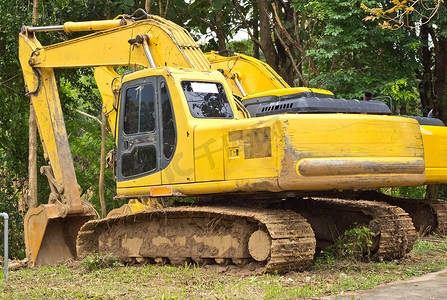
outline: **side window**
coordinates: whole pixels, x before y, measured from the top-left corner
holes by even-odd
[[[233,113],[224,88],[222,84],[218,82],[181,81],[183,82],[181,84],[192,115],[197,118],[233,118]]]
[[[155,94],[153,85],[145,85],[127,89],[126,94],[125,106],[124,121],[124,132],[127,134],[134,134],[138,133],[151,132],[155,130]]]
[[[162,112],[162,131],[163,151],[164,159],[169,160],[172,156],[175,148],[175,144],[176,138],[174,120],[168,91],[165,82],[161,82],[160,87],[161,100]]]

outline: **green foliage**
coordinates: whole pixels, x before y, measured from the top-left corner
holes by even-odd
[[[403,115],[419,115],[421,110],[419,99],[419,94],[417,89],[414,85],[410,85],[407,79],[398,79],[398,80],[389,84],[384,94],[390,96],[393,100],[393,111],[398,114]]]
[[[409,187],[404,187],[390,188],[382,189],[382,193],[383,192],[391,196],[410,198],[417,199],[423,199],[425,196],[426,190],[426,186],[411,186]]]
[[[432,255],[435,253],[447,253],[447,242],[445,241],[440,240],[436,242],[433,242],[429,240],[425,240],[421,239],[416,242],[413,248],[413,253],[419,257],[427,255]]]
[[[27,170],[28,155],[27,151],[28,147],[28,128],[27,124],[28,118],[29,102],[24,96],[24,86],[18,60],[17,35],[23,22],[30,23],[31,15],[28,10],[26,1],[0,1],[0,8],[0,45],[0,120],[0,212],[6,212],[9,216],[9,256],[15,258],[23,258],[24,243],[23,238],[23,214],[19,202],[26,193],[25,186]],[[0,250],[3,256],[3,222],[0,222]]]
[[[20,193],[24,190],[22,186],[23,182],[14,182],[13,178],[0,172],[0,212],[7,212],[9,217],[8,224],[9,229],[8,232],[8,256],[11,258],[22,259],[25,257],[24,252],[23,227],[23,212],[19,208],[19,201],[22,195]],[[3,218],[0,218],[0,255],[4,257],[4,232],[4,222]]]
[[[397,83],[406,82],[405,91],[412,93],[411,97],[400,95],[404,90],[400,84],[397,105],[404,101],[417,101],[418,99],[413,96],[417,82],[415,70],[420,67],[416,57],[418,45],[417,39],[407,32],[384,31],[375,24],[363,21],[365,14],[359,4],[364,3],[368,5],[376,2],[374,1],[348,0],[342,1],[318,0],[304,3],[300,1],[295,1],[295,8],[302,12],[307,12],[309,20],[314,20],[315,26],[313,40],[314,47],[307,52],[314,60],[320,73],[318,77],[311,79],[311,86],[321,87],[332,91],[339,97],[350,99],[362,99],[365,92],[370,92],[375,96],[391,94],[393,86]]]
[[[334,266],[336,262],[336,258],[333,253],[329,250],[330,251],[322,251],[321,255],[317,256],[311,263],[310,269],[311,268],[317,270],[331,270]]]
[[[251,41],[251,40],[246,39],[244,40],[232,41],[228,43],[227,47],[228,49],[238,53],[242,53],[251,56],[253,56],[253,44]]]
[[[176,8],[182,7],[182,9],[170,9],[168,16],[171,20],[180,24],[186,24],[188,29],[198,41],[200,38],[202,44],[204,44],[204,51],[219,50],[218,31],[223,35],[226,43],[230,39],[241,26],[240,19],[231,1],[227,0],[194,0],[189,2],[183,1],[177,1]]]
[[[119,261],[118,257],[111,254],[104,255],[100,255],[96,253],[94,253],[84,258],[81,262],[81,266],[84,270],[88,272],[106,268],[123,266]]]
[[[360,226],[356,223],[354,223],[354,227],[345,231],[342,235],[338,237],[337,241],[332,245],[327,248],[333,255],[340,257],[347,257],[357,259],[359,259],[366,254],[369,259],[370,253],[370,249],[373,243],[374,233],[370,231],[370,229],[364,226]]]

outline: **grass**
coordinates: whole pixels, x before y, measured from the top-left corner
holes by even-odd
[[[188,265],[180,267],[150,265],[135,267],[113,264],[109,267],[89,268],[77,262],[53,267],[42,267],[10,271],[8,283],[3,280],[3,274],[0,278],[1,299],[141,299],[304,299],[317,299],[323,296],[361,289],[368,289],[382,283],[414,276],[447,268],[447,240],[436,241],[419,240],[410,254],[403,259],[386,262],[365,262],[349,259],[337,259],[329,255],[317,258],[305,272],[292,272],[285,274],[268,274],[244,276],[221,273],[223,267],[216,267],[209,269]]]

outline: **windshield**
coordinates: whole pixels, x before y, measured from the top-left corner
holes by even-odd
[[[184,80],[181,84],[192,115],[198,118],[233,118],[233,113],[224,89],[223,84],[215,82],[185,81]]]

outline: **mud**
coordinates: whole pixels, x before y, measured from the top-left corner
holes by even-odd
[[[232,263],[242,266],[253,261],[248,245],[252,233],[261,231],[266,233],[270,240],[265,243],[271,247],[267,251],[267,258],[261,262],[263,272],[283,272],[291,270],[302,270],[308,266],[313,258],[316,242],[310,225],[299,214],[289,211],[254,209],[219,207],[177,207],[140,212],[124,216],[89,222],[82,227],[77,240],[78,258],[82,258],[92,252],[103,254],[111,253],[117,255],[123,262],[153,262],[179,264],[187,262],[195,262],[199,264],[206,264],[215,263],[225,266]]]

